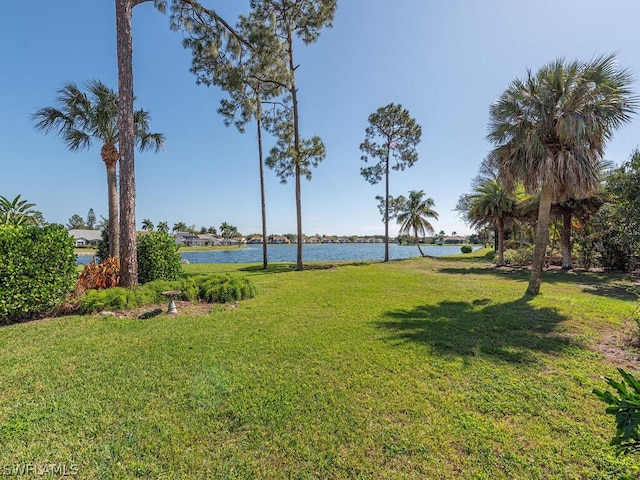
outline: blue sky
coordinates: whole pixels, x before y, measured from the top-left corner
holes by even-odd
[[[453,210],[460,195],[469,191],[469,184],[490,147],[486,139],[489,106],[513,80],[559,57],[583,60],[616,51],[620,62],[640,81],[640,3],[636,0],[537,0],[533,2],[499,0],[339,0],[333,29],[324,30],[317,43],[297,50],[302,134],[321,136],[327,148],[327,158],[302,185],[303,230],[307,234],[382,234],[384,229],[374,196],[383,194],[383,185],[370,186],[360,175],[360,147],[370,113],[391,102],[402,104],[424,129],[417,164],[403,172],[391,172],[390,187],[393,196],[422,188],[434,201],[441,218],[433,223],[437,231],[471,233]],[[114,0],[19,1],[3,6],[5,22],[0,33],[0,166],[0,195],[11,198],[19,194],[35,204],[49,222],[66,223],[75,212],[84,217],[92,207],[98,216],[107,214],[105,167],[99,158],[99,146],[83,152],[68,152],[60,138],[34,130],[31,115],[39,108],[54,104],[55,91],[68,81],[80,83],[96,78],[117,87]],[[261,230],[258,168],[254,125],[249,125],[245,135],[225,126],[216,111],[221,94],[217,89],[195,85],[195,77],[189,73],[190,52],[181,47],[181,34],[169,30],[167,17],[147,3],[134,8],[134,83],[138,107],[150,110],[153,130],[165,133],[168,145],[161,153],[136,155],[137,220],[184,222],[198,227],[231,223],[246,235]],[[296,231],[293,181],[282,186],[273,171],[266,171],[268,229],[271,234],[291,233]],[[636,116],[631,124],[619,130],[607,149],[606,158],[618,164],[627,159],[640,140],[640,119]],[[248,1],[203,0],[231,20],[248,7]]]

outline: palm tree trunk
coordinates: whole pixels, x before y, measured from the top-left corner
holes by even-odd
[[[562,247],[562,270],[568,270],[573,268],[571,256],[571,224],[572,216],[571,211],[565,210],[563,214]]]
[[[132,34],[131,23],[134,0],[116,0],[117,59],[118,67],[119,111],[120,182],[120,236],[121,286],[129,287],[138,284],[136,244],[135,203],[134,133],[133,110],[133,78],[132,55]]]
[[[419,239],[417,229],[415,233],[415,238],[416,244],[420,253],[422,257],[425,257],[425,255],[421,249]]]
[[[108,202],[108,235],[109,247],[108,252],[110,257],[119,257],[119,223],[118,200],[116,163],[112,164],[107,164],[106,168],[107,172]]]
[[[504,256],[504,221],[501,219],[499,219],[496,226],[497,234],[497,242],[498,260],[496,264],[497,267],[501,267],[505,265]]]
[[[389,154],[390,147],[387,148],[387,153],[385,171],[385,243],[384,262],[389,262],[389,158],[390,152]]]
[[[538,295],[542,279],[543,269],[548,241],[549,231],[549,220],[553,195],[551,191],[548,187],[544,186],[541,191],[536,232],[536,238],[533,262],[529,284],[527,290],[527,294],[534,295]]]
[[[257,132],[259,156],[260,187],[261,195],[261,205],[263,248],[263,270],[268,268],[267,226],[266,221],[266,202],[265,195],[264,172],[262,137],[261,116],[261,107],[258,105],[257,124]]]

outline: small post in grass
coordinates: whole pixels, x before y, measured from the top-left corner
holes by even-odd
[[[177,309],[174,301],[175,297],[181,294],[181,291],[175,290],[171,291],[168,291],[162,292],[162,295],[168,298],[169,300],[168,308],[167,313],[170,314],[177,314]]]

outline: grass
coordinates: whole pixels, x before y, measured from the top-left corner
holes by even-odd
[[[74,253],[77,255],[95,255],[97,254],[97,250],[95,248],[83,247],[81,248],[74,248]]]
[[[607,332],[622,330],[638,301],[625,291],[625,279],[590,274],[546,273],[540,297],[525,297],[527,272],[491,269],[480,253],[451,259],[417,259],[387,263],[317,264],[299,273],[289,264],[272,265],[267,273],[252,265],[184,265],[189,274],[226,272],[250,277],[258,288],[258,296],[233,308],[215,308],[207,316],[162,316],[141,320],[94,316],[57,318],[0,328],[0,464],[64,464],[77,466],[78,478],[106,479],[153,478],[275,478],[600,479],[639,474],[634,458],[617,458],[608,443],[615,426],[590,389],[606,387],[600,376],[615,375],[615,366],[591,348]]]

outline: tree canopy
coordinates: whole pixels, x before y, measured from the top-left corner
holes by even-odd
[[[385,194],[383,198],[385,205],[385,211],[383,215],[385,222],[385,247],[384,262],[389,261],[389,227],[388,223],[390,218],[389,169],[402,170],[413,165],[417,161],[418,157],[416,146],[421,141],[422,128],[401,105],[392,103],[380,108],[369,116],[368,120],[369,124],[365,131],[365,140],[360,144],[360,149],[363,153],[360,159],[366,163],[370,161],[377,162],[367,167],[361,167],[361,174],[370,184],[376,184],[385,178]]]
[[[534,295],[539,292],[548,239],[549,217],[552,202],[569,197],[582,198],[597,190],[599,183],[599,166],[604,154],[604,147],[617,128],[629,120],[637,105],[637,98],[631,94],[631,74],[620,67],[614,55],[607,55],[587,62],[556,60],[545,65],[536,73],[529,71],[524,80],[516,79],[490,108],[489,140],[495,145],[492,153],[499,167],[501,180],[509,190],[520,180],[528,193],[540,193],[535,250],[531,276],[527,292]]]
[[[397,221],[400,225],[399,233],[409,235],[413,233],[414,239],[421,255],[425,256],[420,247],[419,236],[423,236],[434,233],[434,229],[432,225],[428,220],[430,218],[438,219],[438,213],[432,207],[436,204],[432,198],[425,198],[425,194],[423,190],[417,191],[414,190],[409,192],[409,197],[405,198],[401,196],[396,207],[396,215]]]

